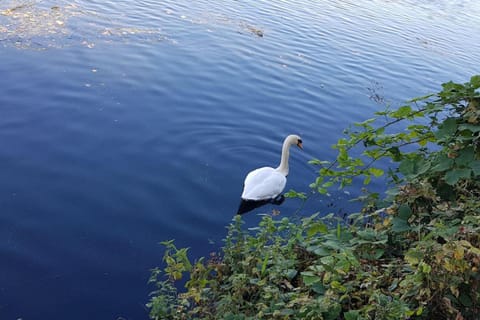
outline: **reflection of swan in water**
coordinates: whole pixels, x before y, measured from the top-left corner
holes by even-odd
[[[288,135],[283,144],[280,164],[277,168],[267,167],[259,168],[250,172],[246,177],[244,183],[244,187],[239,208],[237,214],[243,214],[268,203],[279,204],[283,203],[285,197],[281,194],[286,184],[286,177],[289,171],[289,166],[288,164],[290,147],[295,144],[302,149],[302,139],[297,135]]]

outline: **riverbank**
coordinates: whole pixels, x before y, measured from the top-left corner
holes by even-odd
[[[257,228],[245,230],[240,216],[235,217],[229,228],[222,251],[191,263],[188,258],[188,249],[177,249],[172,241],[165,242],[164,269],[154,269],[151,280],[157,287],[149,304],[151,319],[347,319],[477,319],[480,310],[479,277],[480,259],[480,124],[480,76],[475,76],[467,83],[444,83],[440,92],[411,100],[401,108],[376,113],[376,117],[354,125],[334,147],[338,150],[338,157],[332,163],[315,159],[310,162],[319,167],[319,176],[311,186],[316,192],[326,193],[329,188],[347,186],[360,177],[367,186],[371,179],[387,174],[392,185],[386,186],[388,197],[382,200],[377,193],[367,193],[363,199],[363,210],[350,215],[346,221],[333,215],[322,216],[318,213],[302,219],[264,215]],[[387,158],[395,164],[386,173],[374,165],[381,159]],[[178,293],[175,284],[186,276],[185,291]],[[352,156],[350,151],[361,146],[364,150],[359,157]],[[404,129],[398,132],[389,129],[401,122]],[[306,198],[305,194],[290,192],[288,196]],[[382,124],[376,125],[380,117]]]

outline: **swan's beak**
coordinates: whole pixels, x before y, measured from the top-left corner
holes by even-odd
[[[303,147],[302,142],[298,142],[297,145],[299,148],[303,150]]]

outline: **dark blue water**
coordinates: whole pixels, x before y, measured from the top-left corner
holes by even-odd
[[[316,170],[306,163],[311,158],[332,159],[330,147],[349,123],[365,119],[383,106],[371,100],[372,91],[394,106],[409,98],[437,90],[444,80],[465,81],[480,68],[480,6],[477,1],[308,1],[134,1],[3,1],[0,7],[0,319],[147,319],[145,304],[152,288],[147,285],[150,269],[161,264],[162,251],[157,242],[176,238],[178,246],[190,246],[192,256],[204,255],[219,248],[227,226],[237,208],[245,174],[255,167],[278,164],[282,140],[289,132],[302,135],[305,151],[293,150],[287,187],[306,192]],[[311,199],[302,213],[330,210],[324,197]],[[280,208],[282,215],[288,215],[300,206],[297,200],[287,200]],[[259,218],[253,213],[244,218],[253,225]],[[272,210],[267,206],[257,212]]]

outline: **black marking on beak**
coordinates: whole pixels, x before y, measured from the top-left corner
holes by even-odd
[[[298,138],[297,145],[300,149],[303,149],[302,143],[303,143],[301,139],[299,139]]]

